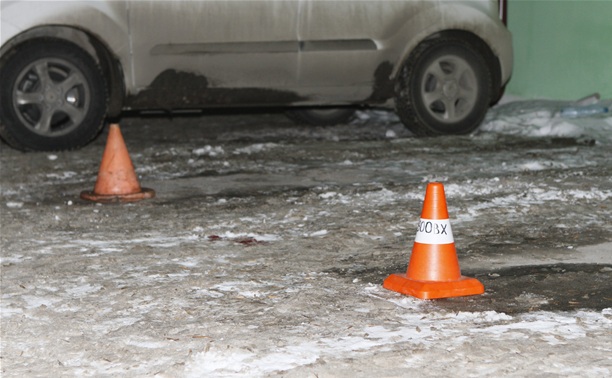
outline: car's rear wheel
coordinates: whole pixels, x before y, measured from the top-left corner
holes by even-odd
[[[406,127],[418,136],[431,136],[453,134],[467,134],[479,127],[492,100],[491,87],[492,76],[486,59],[477,46],[468,39],[451,35],[445,35],[440,37],[424,41],[413,52],[402,68],[396,83],[396,110],[399,117]]]
[[[345,124],[351,121],[355,116],[356,110],[352,108],[301,108],[299,109],[292,109],[287,111],[286,114],[290,119],[299,124],[302,124],[316,126],[331,126],[341,124]]]
[[[72,149],[84,146],[98,134],[103,126],[108,100],[106,84],[100,67],[90,55],[76,45],[56,39],[46,39],[24,43],[9,54],[0,67],[0,135],[9,145],[21,150],[47,151]]]

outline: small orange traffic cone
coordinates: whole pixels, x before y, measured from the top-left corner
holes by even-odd
[[[105,203],[118,202],[133,202],[154,197],[156,193],[151,189],[145,188],[141,188],[125,143],[118,124],[111,124],[96,183],[93,191],[82,191],[80,197],[86,200]]]
[[[383,286],[387,289],[422,299],[431,299],[475,295],[484,293],[484,286],[477,279],[462,276],[460,269],[449,219],[443,185],[439,183],[428,183],[421,217],[406,274],[392,274],[384,281]]]

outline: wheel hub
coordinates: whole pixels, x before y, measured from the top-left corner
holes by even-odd
[[[444,82],[442,90],[443,90],[443,93],[447,98],[452,99],[457,98],[459,91],[459,86],[456,80],[448,80]]]
[[[62,104],[62,97],[61,92],[53,88],[48,88],[45,90],[44,97],[44,101],[45,105],[50,106],[57,106]]]

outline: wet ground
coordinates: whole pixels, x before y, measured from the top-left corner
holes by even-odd
[[[280,113],[220,113],[175,117],[125,117],[120,125],[142,185],[156,190],[156,198],[133,204],[99,205],[80,200],[79,192],[93,189],[106,135],[80,151],[56,153],[22,153],[0,146],[2,285],[2,376],[296,376],[339,377],[473,375],[535,375],[604,376],[612,372],[608,356],[612,350],[612,167],[610,140],[591,133],[526,135],[514,132],[528,118],[537,119],[524,127],[554,130],[555,121],[543,122],[546,106],[532,110],[510,108],[494,112],[481,131],[471,136],[415,139],[387,112],[362,113],[352,124],[325,128],[295,126]],[[481,296],[422,301],[384,290],[380,285],[388,275],[406,270],[427,182],[443,181],[462,273],[480,279],[487,291]],[[600,119],[602,127],[611,127],[610,121]]]

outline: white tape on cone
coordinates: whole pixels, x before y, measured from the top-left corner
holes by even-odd
[[[454,240],[449,219],[437,220],[425,219],[421,219],[418,226],[415,241],[416,242],[424,244],[447,244],[454,243]]]

